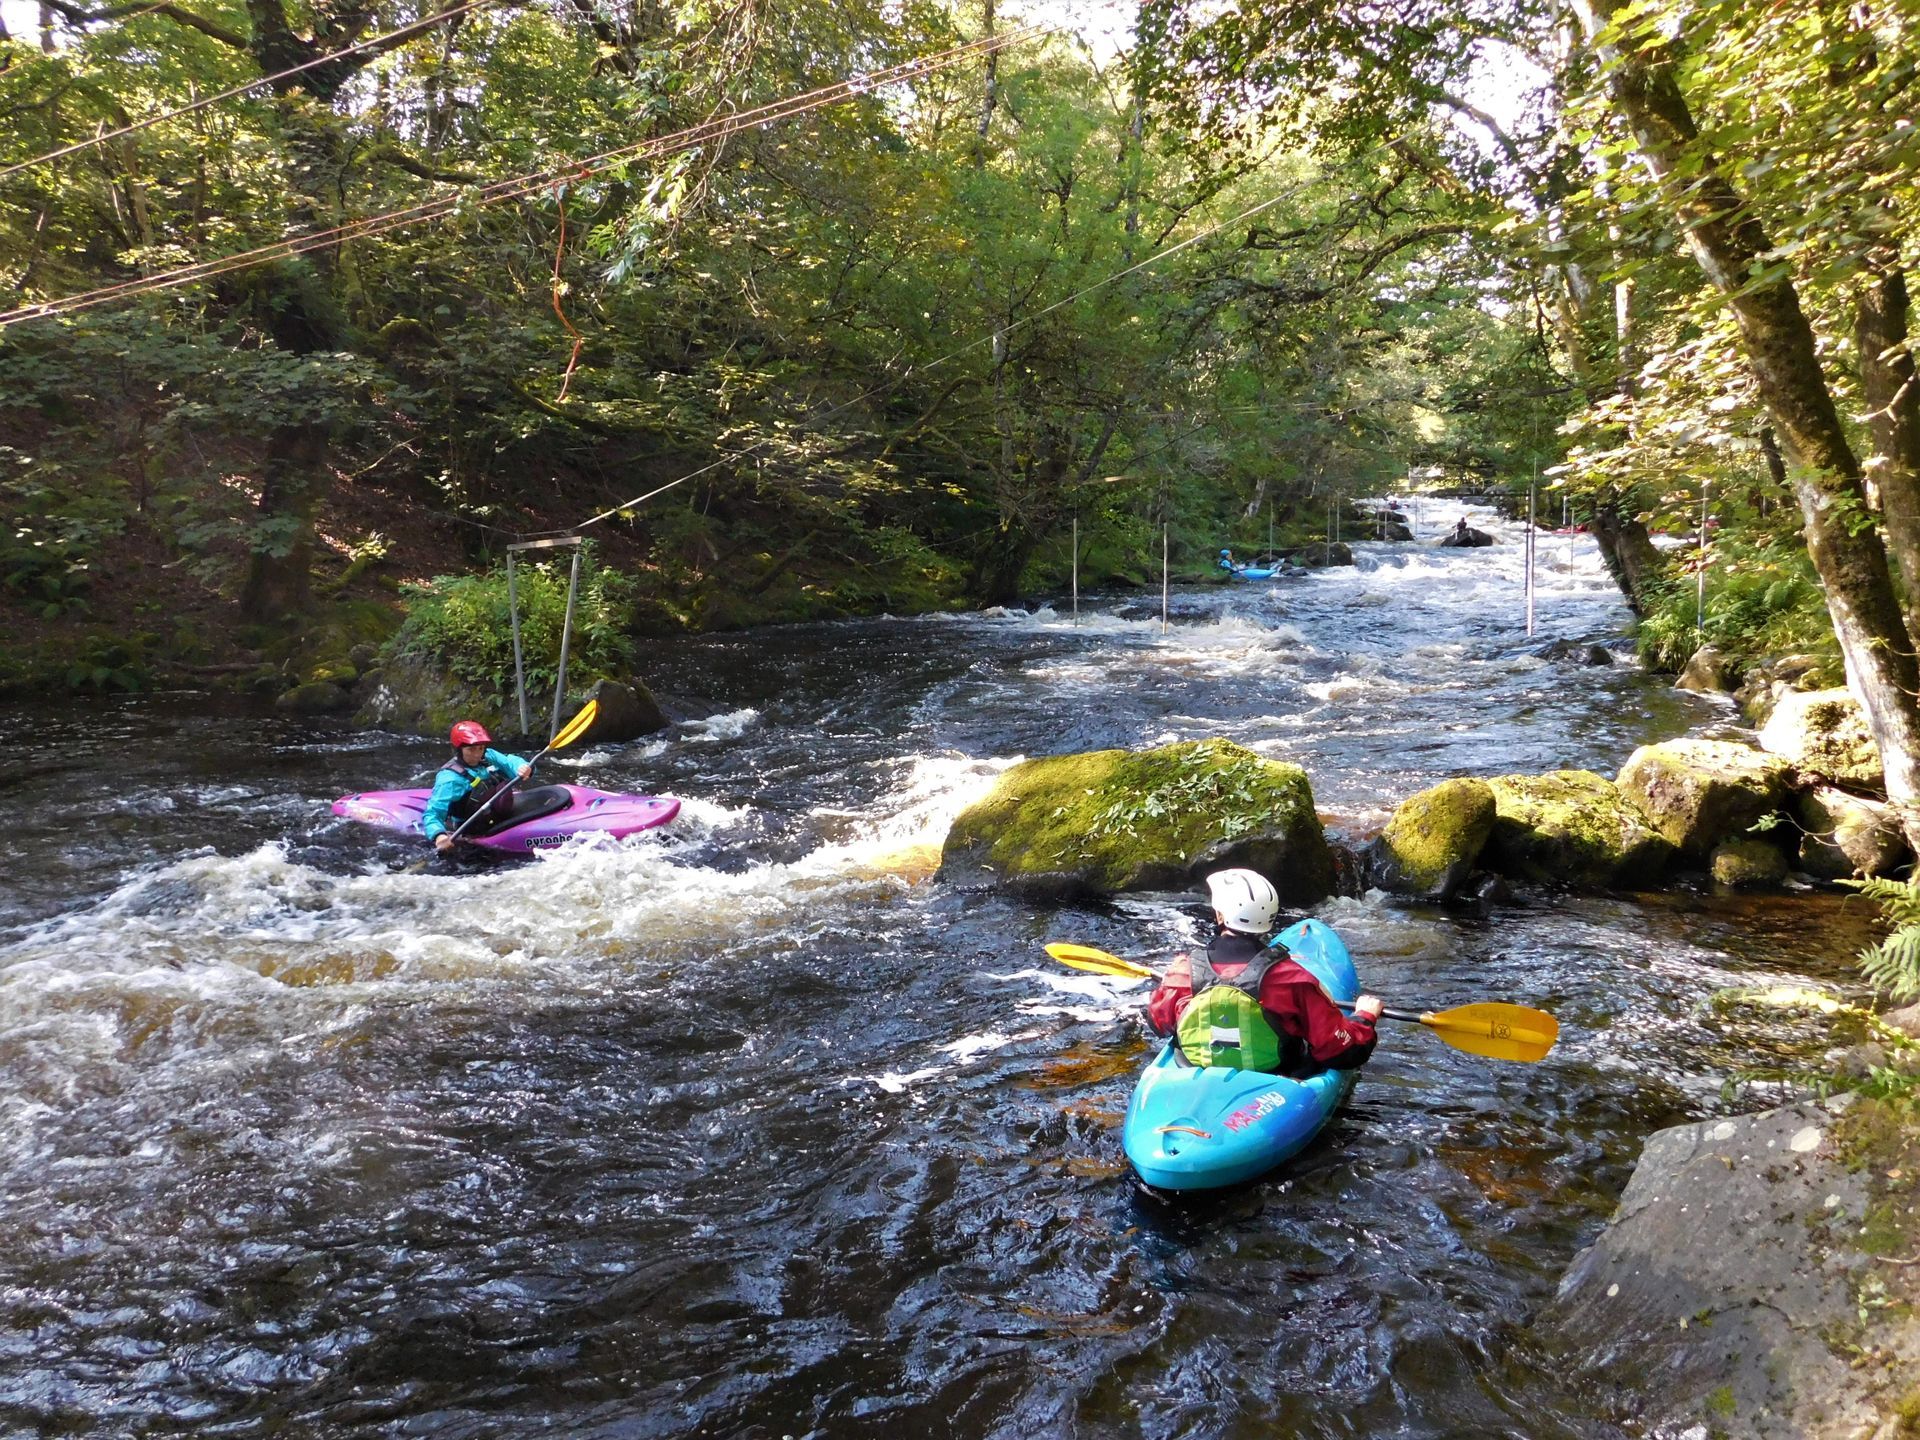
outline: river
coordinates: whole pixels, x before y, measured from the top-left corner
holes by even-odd
[[[1612,1398],[1562,1385],[1525,1325],[1608,1215],[1649,1130],[1766,1099],[1729,1081],[1821,1047],[1818,1035],[1708,1003],[1721,987],[1847,982],[1870,915],[1830,896],[1520,897],[1475,914],[1340,897],[1316,911],[1350,942],[1366,986],[1408,1007],[1502,998],[1553,1010],[1563,1037],[1543,1064],[1496,1064],[1395,1026],[1330,1132],[1278,1177],[1217,1198],[1173,1205],[1132,1182],[1117,1126],[1147,1048],[1139,990],[1051,965],[1040,943],[1062,938],[1141,955],[1199,935],[1200,892],[1055,911],[927,878],[945,824],[1019,756],[1224,735],[1305,768],[1336,834],[1378,826],[1397,799],[1440,778],[1579,766],[1610,773],[1645,739],[1733,727],[1732,712],[1621,665],[1577,667],[1535,653],[1549,639],[1619,641],[1628,616],[1584,536],[1543,539],[1535,637],[1525,635],[1518,531],[1473,510],[1503,544],[1460,552],[1429,543],[1458,510],[1426,517],[1426,544],[1358,544],[1356,567],[1172,596],[1084,597],[1081,606],[783,628],[652,645],[641,667],[678,723],[640,742],[556,756],[555,776],[684,799],[682,818],[654,835],[469,870],[409,867],[422,847],[330,816],[337,793],[402,784],[439,761],[439,746],[173,695],[0,711],[0,1398],[0,1435],[808,1437],[1616,1437]]]

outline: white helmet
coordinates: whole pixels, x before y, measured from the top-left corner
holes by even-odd
[[[1237,868],[1219,871],[1208,876],[1206,881],[1213,907],[1229,930],[1250,935],[1264,935],[1274,928],[1279,908],[1279,896],[1274,886],[1263,876],[1251,870]]]

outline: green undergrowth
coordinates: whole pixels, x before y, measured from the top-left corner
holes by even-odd
[[[401,589],[408,613],[390,648],[394,653],[428,657],[443,664],[456,676],[501,698],[515,691],[513,624],[507,573],[504,566],[468,576],[442,576]],[[570,674],[621,674],[630,669],[633,653],[631,634],[636,585],[632,578],[597,564],[590,545],[583,554],[569,645]],[[520,639],[529,691],[550,693],[556,681],[561,638],[566,619],[571,559],[516,564],[512,587],[519,611]]]
[[[1684,574],[1652,592],[1637,628],[1639,653],[1652,669],[1678,673],[1698,647],[1711,644],[1742,672],[1771,657],[1788,654],[1809,654],[1822,662],[1815,678],[1822,683],[1843,684],[1839,651],[1822,590],[1804,546],[1768,537],[1755,539],[1732,535],[1716,539],[1710,552],[1703,608],[1696,575]]]

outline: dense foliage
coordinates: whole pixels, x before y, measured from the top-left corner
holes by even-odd
[[[1318,156],[1272,132],[1228,153],[1148,99],[1139,71],[1055,33],[687,147],[681,129],[994,33],[992,11],[814,3],[633,8],[485,3],[386,41],[433,7],[211,2],[135,11],[53,5],[44,46],[0,38],[0,279],[22,306],[127,284],[128,295],[0,329],[5,586],[46,613],[83,617],[102,562],[135,531],[259,621],[302,613],[345,578],[429,576],[531,530],[595,521],[606,562],[635,574],[649,624],[705,624],[1002,600],[1065,580],[1076,522],[1087,577],[1150,575],[1168,523],[1177,563],[1199,570],[1218,545],[1321,531],[1329,507],[1434,463],[1485,476],[1513,468],[1521,426],[1487,400],[1505,376],[1551,372],[1537,338],[1488,312],[1470,237],[1492,212],[1416,155]],[[184,285],[138,288],[178,266],[338,229],[341,239]],[[287,68],[312,68],[98,145],[92,137]],[[446,217],[357,231],[366,219],[448,198]],[[582,169],[577,162],[651,138],[654,150]],[[73,143],[74,154],[7,169]]]

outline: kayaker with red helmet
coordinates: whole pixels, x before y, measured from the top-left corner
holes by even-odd
[[[1148,1021],[1157,1034],[1174,1036],[1186,1060],[1197,1065],[1225,1065],[1300,1077],[1326,1069],[1355,1069],[1367,1062],[1376,1044],[1375,1023],[1383,1004],[1375,995],[1359,995],[1349,1015],[1336,1004],[1310,970],[1290,958],[1285,948],[1264,943],[1278,920],[1279,896],[1271,883],[1255,871],[1229,868],[1206,878],[1218,932],[1207,947],[1174,960],[1147,1004]]]
[[[453,725],[450,734],[455,757],[439,770],[422,819],[422,831],[441,854],[454,848],[451,832],[472,815],[510,781],[530,769],[529,762],[518,756],[490,748],[493,739],[480,723],[464,719]]]

